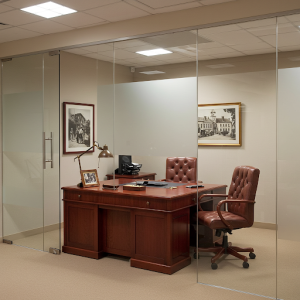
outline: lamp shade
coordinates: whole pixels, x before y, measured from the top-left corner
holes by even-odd
[[[104,145],[103,148],[103,150],[99,153],[98,158],[104,158],[113,157],[113,154],[108,150],[108,146],[106,145]]]

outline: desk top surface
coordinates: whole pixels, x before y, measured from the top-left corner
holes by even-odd
[[[63,190],[68,191],[76,191],[82,193],[98,193],[99,195],[104,194],[127,195],[141,197],[161,198],[172,199],[188,195],[195,195],[197,192],[197,188],[187,188],[185,187],[192,184],[189,183],[179,186],[175,189],[147,186],[145,191],[135,191],[123,190],[123,186],[119,186],[118,190],[103,189],[103,184],[111,184],[118,185],[126,183],[130,183],[134,180],[120,178],[120,179],[101,181],[99,187],[93,187],[83,188],[75,186],[62,187]],[[204,194],[205,193],[211,193],[211,191],[220,188],[227,187],[227,185],[217,184],[208,184],[202,183],[203,187],[198,187],[198,193]]]

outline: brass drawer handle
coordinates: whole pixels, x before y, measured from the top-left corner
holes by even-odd
[[[78,198],[81,198],[81,195],[78,195]]]
[[[195,202],[196,202],[196,198],[192,198],[192,201]]]
[[[148,207],[150,204],[150,202],[148,200],[146,204],[147,204]]]

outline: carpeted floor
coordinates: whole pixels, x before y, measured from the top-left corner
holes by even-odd
[[[129,267],[129,259],[117,256],[108,256],[100,260],[96,260],[67,254],[55,255],[14,245],[0,244],[0,257],[1,265],[0,278],[1,294],[0,299],[11,300],[27,300],[54,299],[63,300],[67,299],[108,300],[143,300],[162,299],[166,300],[199,299],[212,300],[216,299],[233,300],[250,300],[265,299],[259,296],[209,286],[197,283],[197,260],[192,259],[192,264],[172,275],[167,275]],[[198,280],[202,283],[230,288],[274,298],[276,297],[276,241],[275,231],[264,229],[251,228],[237,231],[229,238],[235,245],[248,246],[254,247],[257,258],[250,261],[250,269],[243,269],[241,261],[234,258],[226,257],[218,263],[219,268],[211,271],[209,254],[203,254],[198,261],[199,267]],[[300,299],[299,275],[297,271],[296,248],[295,242],[278,240],[278,256],[281,260],[278,264],[278,299],[295,300]]]

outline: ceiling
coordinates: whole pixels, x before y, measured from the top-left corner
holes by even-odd
[[[50,0],[0,0],[0,22],[6,25],[0,25],[0,43],[54,33],[72,30],[79,28],[93,26],[101,24],[136,18],[150,15],[210,5],[226,2],[236,1],[238,0],[52,0],[54,2],[73,9],[77,10],[77,13],[67,15],[49,19],[44,18],[19,10],[22,8],[46,2]]]
[[[197,37],[198,33],[198,60],[207,60],[270,53],[275,53],[276,39],[276,18],[261,20],[203,29],[186,32],[163,35],[114,43],[115,51],[115,62],[124,66],[143,67],[177,63],[195,61]],[[155,14],[238,0],[54,0],[53,2],[69,7],[79,12],[50,19],[46,19],[21,11],[20,8],[42,3],[49,0],[0,0],[0,22],[7,25],[0,25],[0,43],[43,35],[72,30],[79,28],[92,26]],[[300,14],[278,18],[279,30],[278,43],[279,51],[289,51],[300,50]],[[67,50],[72,53],[111,62],[113,62],[113,44],[104,44]],[[154,49],[159,47],[170,50],[173,54],[160,55],[148,57],[135,53],[138,51]]]
[[[137,68],[195,61],[196,51],[197,30],[179,33],[168,34],[147,38],[137,39],[109,44],[91,46],[72,49],[66,51],[76,54],[111,62],[113,61],[113,46],[115,49],[115,63],[127,66],[132,66]],[[198,30],[198,60],[209,60],[223,58],[272,53],[276,52],[276,18],[261,20],[203,29]],[[278,18],[278,48],[280,52],[300,50],[300,14],[289,16]],[[156,48],[163,48],[171,51],[174,53],[147,57],[136,53],[137,51],[150,50]]]

